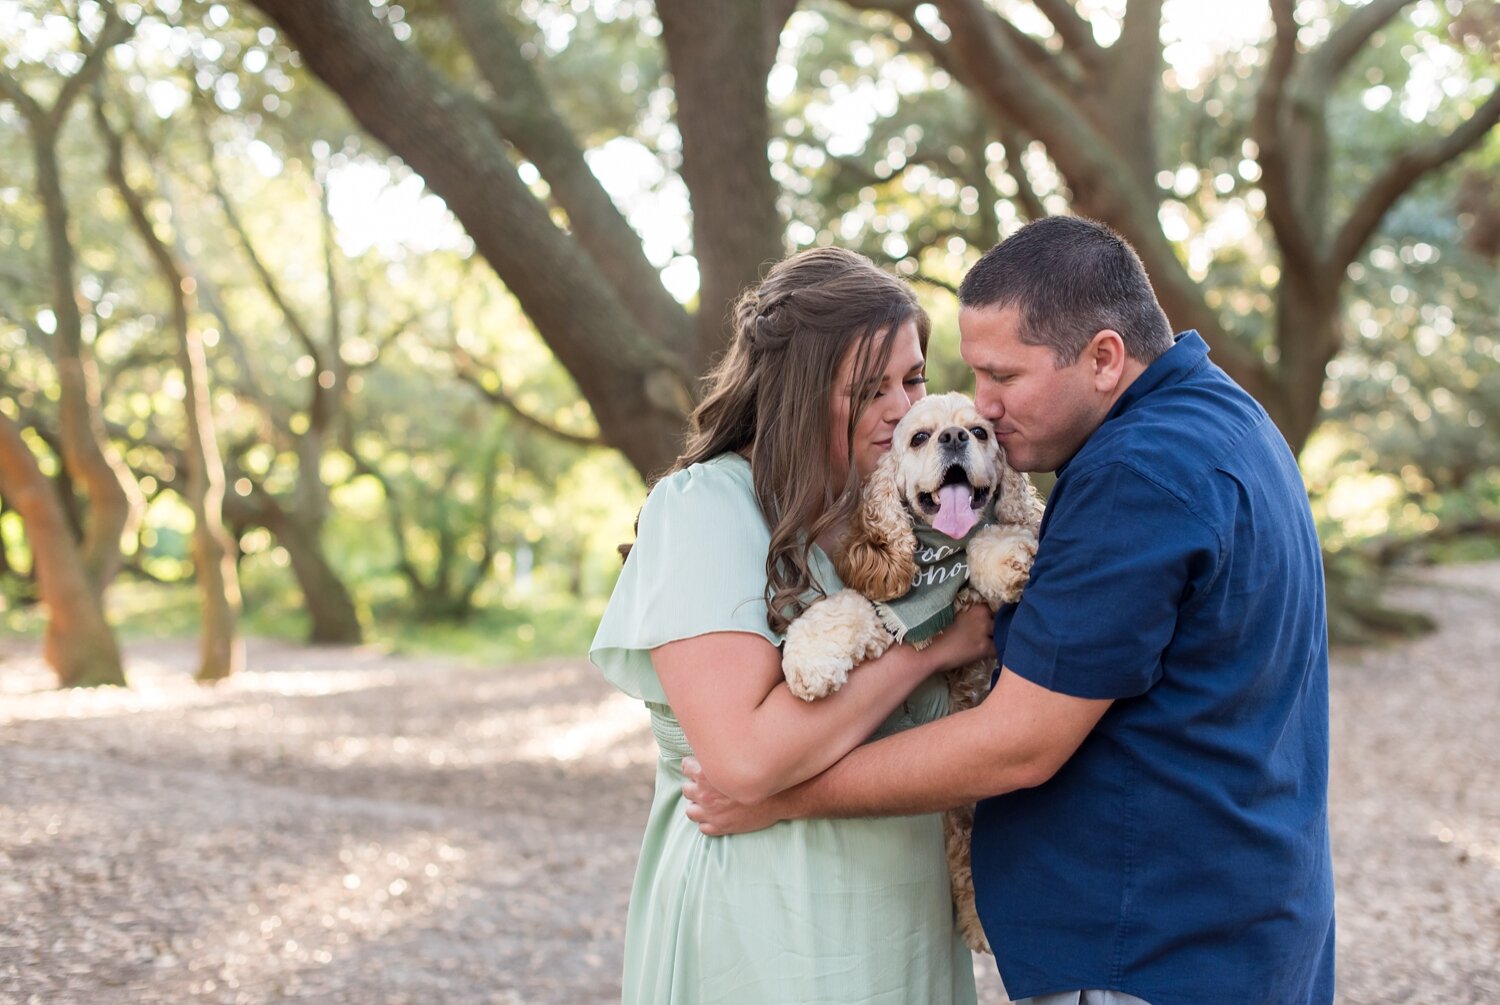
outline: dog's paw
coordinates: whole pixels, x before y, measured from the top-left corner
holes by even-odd
[[[981,531],[969,545],[969,582],[990,604],[997,606],[1018,600],[1027,581],[1037,546],[1037,536],[1028,528],[1017,526],[995,526]]]
[[[808,701],[823,697],[839,689],[847,679],[849,671],[862,662],[880,656],[892,642],[891,634],[884,628],[869,601],[855,591],[843,590],[813,604],[789,626],[782,655],[782,668],[790,690],[798,697]]]

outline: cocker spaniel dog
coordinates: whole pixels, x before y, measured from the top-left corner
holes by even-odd
[[[989,424],[964,394],[928,395],[914,404],[893,432],[892,446],[865,483],[862,503],[833,561],[846,588],[814,603],[788,627],[782,661],[789,688],[805,701],[822,697],[841,687],[854,667],[904,640],[921,646],[952,621],[955,613],[982,600],[995,607],[1018,600],[1035,554],[1042,503],[1027,477],[1009,466]],[[975,911],[969,853],[973,808],[965,806],[944,815],[945,838],[960,932],[973,950],[990,951]],[[983,662],[948,672],[950,710],[957,711],[976,705],[988,687],[994,664]]]

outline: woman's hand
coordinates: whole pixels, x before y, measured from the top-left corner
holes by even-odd
[[[979,603],[957,614],[953,623],[934,638],[931,648],[938,649],[933,655],[940,660],[943,670],[964,666],[981,661],[994,661],[997,656],[993,641],[994,623],[994,614],[986,604]]]
[[[715,836],[743,833],[764,829],[782,820],[775,810],[776,796],[755,804],[744,804],[737,802],[720,792],[705,778],[702,767],[696,758],[689,756],[684,759],[682,766],[686,780],[683,787],[687,817],[699,825],[700,831],[706,835]]]

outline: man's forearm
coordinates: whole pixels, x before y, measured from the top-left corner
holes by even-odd
[[[782,818],[845,817],[913,814],[940,811],[1039,783],[1038,771],[1023,753],[997,741],[995,717],[981,706],[858,747],[825,772],[777,796],[776,811]]]
[[[684,761],[688,815],[708,834],[734,834],[759,829],[782,819],[898,815],[939,811],[1046,782],[1072,754],[1112,704],[1109,699],[1081,699],[1049,691],[1003,669],[995,688],[979,706],[857,748],[821,774],[751,807],[736,803],[715,790],[692,759]]]

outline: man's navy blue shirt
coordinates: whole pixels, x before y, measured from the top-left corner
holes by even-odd
[[[1295,458],[1264,410],[1209,359],[1204,340],[1190,331],[1131,384],[1100,427],[1059,472],[1041,527],[1038,555],[1022,599],[997,617],[996,644],[1006,668],[1052,692],[1115,702],[1071,759],[1046,784],[984,801],[978,808],[973,844],[973,868],[980,914],[1012,998],[1076,989],[1114,989],[1159,1005],[1323,1005],[1333,998],[1333,891],[1327,820],[1328,709],[1326,621],[1320,548]]]

